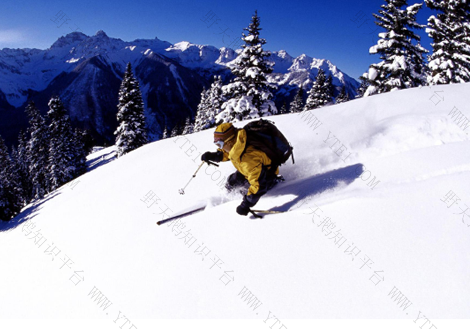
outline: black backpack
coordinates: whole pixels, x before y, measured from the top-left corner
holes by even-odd
[[[251,122],[243,127],[247,134],[247,138],[246,147],[250,145],[266,154],[271,160],[274,168],[276,168],[287,161],[292,155],[292,160],[294,164],[293,148],[283,134],[276,127],[273,122],[262,119]]]

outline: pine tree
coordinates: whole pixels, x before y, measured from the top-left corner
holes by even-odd
[[[346,89],[344,85],[343,86],[340,92],[336,98],[335,103],[337,104],[346,102],[350,100],[349,95],[346,91]]]
[[[328,100],[328,103],[332,103],[335,91],[335,87],[333,84],[333,78],[331,74],[327,77],[325,84],[326,84],[325,88],[325,92],[327,96]]]
[[[285,114],[289,113],[289,110],[287,108],[287,103],[288,102],[284,101],[279,112],[279,114]]]
[[[194,131],[197,132],[205,129],[208,128],[209,122],[209,118],[208,120],[209,114],[208,115],[209,110],[208,108],[210,104],[208,103],[209,94],[209,90],[208,90],[204,87],[201,93],[201,98],[197,108],[196,114],[195,121]]]
[[[222,85],[223,87],[221,76],[214,76],[214,81],[211,85],[210,89],[201,93],[201,100],[198,106],[197,114],[195,119],[194,130],[195,132],[211,128],[217,125],[216,117],[222,110],[221,108],[226,99],[224,95],[222,89]]]
[[[190,117],[187,117],[185,121],[184,128],[182,132],[182,135],[192,134],[194,131],[194,125],[191,121]]]
[[[325,72],[320,68],[318,72],[317,76],[310,91],[309,90],[309,95],[307,99],[306,104],[304,110],[310,110],[327,105],[328,104],[332,103],[333,98],[332,97],[332,88],[331,79],[326,77]]]
[[[74,132],[73,138],[74,156],[73,160],[73,164],[75,168],[74,174],[74,178],[84,174],[87,170],[86,160],[87,152],[85,146],[85,139],[87,135],[86,132],[76,128]]]
[[[356,98],[360,98],[364,96],[365,93],[370,85],[368,81],[367,75],[369,74],[365,73],[363,76],[359,77],[360,82],[361,81],[360,85],[357,90],[357,93]]]
[[[34,195],[33,194],[32,178],[29,172],[30,164],[30,156],[28,150],[28,143],[26,135],[23,131],[20,131],[18,139],[18,147],[16,152],[12,152],[12,159],[15,164],[16,171],[20,179],[20,185],[23,192],[23,200],[25,204],[29,203],[32,199]]]
[[[18,201],[19,207],[21,208],[27,204],[30,200],[28,196],[29,192],[28,189],[29,187],[27,178],[28,173],[24,171],[24,166],[20,163],[18,151],[13,145],[10,158],[11,166],[10,172],[12,176],[12,180],[14,184],[15,195]]]
[[[470,1],[460,0],[425,0],[426,5],[430,8],[439,12],[436,16],[431,16],[428,20],[428,26],[426,31],[432,40],[433,53],[428,57],[430,73],[427,80],[431,84],[438,84],[461,83],[470,81]]]
[[[23,204],[22,196],[23,192],[21,188],[18,175],[14,169],[14,165],[11,159],[6,146],[2,137],[0,137],[0,220],[8,221],[19,213]]]
[[[162,134],[162,139],[166,139],[170,137],[169,134],[168,128],[165,124],[164,130]]]
[[[27,145],[27,155],[29,167],[29,171],[32,187],[32,198],[41,198],[50,191],[48,167],[49,157],[49,133],[46,121],[40,114],[33,101],[25,108],[29,118],[29,126],[28,131],[30,135],[30,138]]]
[[[174,137],[182,135],[184,130],[185,125],[184,122],[180,121],[175,125],[171,131],[170,136],[170,137]]]
[[[302,112],[304,108],[304,101],[303,99],[304,91],[302,86],[300,86],[298,90],[296,95],[293,100],[290,104],[290,112],[293,113]]]
[[[214,127],[218,124],[216,120],[217,115],[222,111],[222,106],[227,99],[226,98],[223,91],[223,84],[221,76],[216,76],[218,77],[214,77],[214,81],[211,85],[211,87],[209,90],[207,101],[208,103],[208,119],[206,123],[206,129]]]
[[[245,43],[242,47],[242,51],[236,59],[235,64],[232,68],[232,72],[235,76],[234,81],[223,88],[224,94],[228,99],[222,106],[222,112],[217,115],[216,119],[217,123],[237,121],[277,114],[278,110],[272,100],[273,96],[271,89],[274,87],[267,82],[267,75],[273,72],[273,63],[267,60],[271,53],[263,50],[263,46],[267,41],[260,37],[260,19],[255,10],[255,14],[252,18],[251,22],[246,30],[248,34],[244,34],[242,39]]]
[[[83,129],[85,130],[81,130],[81,139],[84,145],[85,156],[91,153],[95,144],[95,140],[93,136],[88,129]]]
[[[381,6],[382,10],[377,14],[373,14],[377,20],[376,24],[387,31],[379,34],[380,39],[376,45],[370,48],[370,54],[380,54],[381,63],[371,65],[368,72],[365,77],[370,85],[364,95],[364,96],[391,91],[397,89],[402,89],[420,86],[425,84],[426,78],[426,67],[424,63],[424,54],[428,52],[419,44],[420,38],[412,29],[421,29],[425,27],[416,22],[416,16],[423,4],[414,4],[401,10],[402,7],[407,6],[407,0],[385,0],[386,4]]]
[[[119,157],[142,146],[148,142],[145,122],[144,105],[138,81],[134,77],[130,63],[128,63],[121,85],[119,93],[119,100],[117,117],[118,127],[114,133],[116,136],[117,156]]]
[[[52,97],[48,105],[49,105],[48,117],[50,121],[49,130],[50,143],[49,146],[49,157],[48,166],[50,178],[50,183],[51,191],[63,185],[76,177],[76,169],[74,161],[76,160],[76,145],[74,142],[74,135],[70,121],[66,111],[59,97]]]

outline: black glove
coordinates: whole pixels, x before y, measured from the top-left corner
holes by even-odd
[[[245,196],[242,202],[237,208],[236,210],[239,215],[246,216],[250,211],[250,207],[254,206],[246,199],[246,196]]]
[[[242,201],[242,204],[237,207],[236,210],[238,214],[243,216],[247,216],[250,210],[249,207],[247,207]]]
[[[202,155],[201,158],[202,161],[208,161],[221,162],[223,158],[223,153],[219,151],[215,152],[207,152]]]

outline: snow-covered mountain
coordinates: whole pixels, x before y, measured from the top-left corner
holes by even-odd
[[[212,78],[216,74],[222,75],[226,81],[232,77],[228,68],[237,56],[237,51],[227,48],[218,49],[208,45],[198,45],[187,42],[180,42],[173,45],[157,38],[151,40],[139,39],[129,42],[107,36],[105,32],[99,30],[94,36],[88,36],[79,32],[74,32],[60,38],[48,49],[0,49],[0,131],[6,139],[16,138],[19,128],[27,125],[24,113],[11,113],[11,108],[17,108],[21,112],[27,100],[35,100],[39,109],[45,113],[48,99],[53,95],[60,95],[69,112],[72,119],[81,126],[89,129],[103,141],[112,142],[116,123],[115,118],[118,88],[127,62],[131,63],[141,84],[144,100],[146,104],[151,137],[155,140],[161,133],[165,125],[172,127],[188,116],[194,116],[202,88],[209,86]],[[270,80],[279,86],[276,102],[280,106],[285,100],[290,101],[299,86],[309,87],[320,67],[333,75],[335,86],[346,85],[350,94],[355,95],[358,84],[356,80],[352,79],[327,60],[318,60],[304,55],[294,58],[284,51],[273,52],[274,70]]]
[[[288,211],[257,220],[237,215],[235,209],[242,199],[240,193],[228,194],[223,189],[225,177],[235,170],[230,163],[221,163],[219,168],[204,166],[181,196],[178,192],[189,180],[200,163],[200,153],[213,149],[212,130],[150,143],[112,162],[113,148],[104,149],[88,157],[91,171],[24,209],[22,213],[9,223],[0,223],[0,303],[0,324],[6,328],[17,328],[29,318],[35,327],[49,327],[59,318],[67,320],[78,328],[132,328],[176,327],[174,323],[166,324],[164,319],[224,319],[203,328],[224,328],[236,319],[252,319],[243,328],[305,328],[333,326],[305,326],[291,319],[388,319],[385,328],[447,328],[439,324],[442,319],[468,319],[470,300],[470,223],[468,187],[470,183],[469,126],[450,113],[455,107],[463,111],[467,108],[470,83],[410,89],[359,99],[306,113],[283,115],[272,118],[293,145],[296,163],[287,163],[279,169],[287,180],[262,197],[256,208]],[[209,205],[205,211],[169,225],[154,225],[165,214],[173,215],[205,203]],[[364,328],[384,327],[374,322],[368,326],[352,326]],[[393,319],[403,319],[399,324],[389,325]],[[453,324],[448,328],[465,328]]]

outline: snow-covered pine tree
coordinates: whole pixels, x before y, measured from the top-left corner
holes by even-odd
[[[208,113],[209,111],[208,106],[210,105],[207,100],[208,100],[209,90],[208,90],[204,87],[201,93],[201,98],[197,108],[195,119],[194,131],[196,132],[209,128],[208,125]]]
[[[10,177],[11,163],[7,148],[2,137],[0,135],[0,220],[4,221],[8,221],[13,217],[14,211],[12,210],[11,187]]]
[[[50,182],[48,169],[49,155],[49,133],[46,121],[40,114],[33,101],[26,106],[26,112],[29,118],[29,126],[28,130],[30,137],[28,144],[27,154],[29,165],[29,171],[32,187],[32,197],[37,199],[41,198],[50,191]]]
[[[144,105],[138,81],[133,74],[131,64],[128,62],[126,69],[120,88],[119,95],[118,113],[117,114],[118,127],[114,133],[116,136],[117,156],[119,157],[148,143],[146,128],[144,110]]]
[[[180,122],[179,122],[173,127],[172,131],[171,129],[170,137],[174,137],[179,136],[183,134],[184,127],[184,123]]]
[[[424,54],[428,52],[419,44],[420,38],[412,29],[421,29],[425,27],[417,23],[416,18],[417,13],[422,8],[422,3],[407,6],[407,0],[385,0],[386,4],[381,5],[382,10],[379,10],[379,14],[372,14],[377,19],[376,24],[387,31],[379,34],[379,42],[368,51],[372,54],[380,54],[381,63],[371,65],[368,72],[365,76],[369,85],[364,96],[391,91],[397,89],[402,89],[420,86],[426,84],[426,66],[424,63]],[[400,9],[405,6],[406,8]]]
[[[73,145],[75,150],[74,155],[73,163],[75,168],[74,177],[75,178],[87,172],[86,160],[87,152],[86,153],[85,142],[86,132],[77,128],[74,130],[73,141]]]
[[[304,91],[302,86],[299,86],[299,88],[293,100],[290,104],[290,109],[288,110],[292,113],[302,112],[304,108],[304,101],[303,99]]]
[[[332,103],[333,99],[331,83],[325,74],[324,70],[320,68],[311,89],[308,93],[308,96],[304,110],[310,110],[327,105],[328,104]]]
[[[13,167],[14,167],[6,146],[2,137],[0,135],[0,220],[7,221],[18,214],[21,209],[23,204],[22,195],[23,193],[20,186],[19,178]]]
[[[222,81],[221,76],[214,76],[214,81],[211,86],[205,93],[204,90],[201,94],[201,101],[198,107],[195,123],[194,130],[195,132],[211,128],[217,125],[215,117],[222,111],[221,108],[226,99],[223,93],[222,88],[223,84]]]
[[[346,102],[350,100],[349,95],[346,90],[345,86],[343,85],[340,92],[336,98],[335,103],[337,104]]]
[[[176,126],[171,130],[170,134],[170,138],[171,138],[175,137],[179,135],[179,130],[177,126]]]
[[[162,139],[166,139],[170,137],[169,135],[168,128],[165,124],[164,130],[162,134]]]
[[[76,173],[76,169],[74,161],[76,156],[76,146],[74,142],[74,135],[70,121],[64,106],[59,97],[56,96],[51,98],[48,105],[49,105],[48,117],[50,122],[49,127],[49,135],[50,139],[49,148],[49,158],[48,165],[51,188],[51,190],[54,190],[75,178]]]
[[[356,98],[360,98],[363,97],[366,91],[370,84],[369,85],[368,78],[368,73],[364,73],[359,79],[361,81],[360,85],[357,90],[357,93]]]
[[[227,98],[222,107],[222,112],[217,115],[216,120],[217,124],[223,122],[229,122],[255,118],[277,114],[278,111],[272,99],[273,95],[271,90],[275,87],[267,82],[267,75],[273,72],[273,63],[267,60],[271,53],[262,49],[267,40],[260,38],[260,18],[255,10],[255,14],[252,18],[251,22],[246,30],[248,34],[244,34],[242,39],[245,43],[242,47],[242,51],[238,56],[234,64],[231,69],[236,78],[229,84],[223,87],[224,94]]]
[[[329,95],[329,101],[327,102],[331,103],[333,102],[333,98],[335,93],[335,87],[333,84],[333,78],[331,74],[327,77],[325,84],[326,84],[325,88],[325,92],[328,97]]]
[[[287,103],[285,100],[282,105],[280,111],[279,109],[279,114],[285,114],[289,113],[289,111],[287,107]]]
[[[430,8],[439,12],[436,16],[431,16],[428,20],[428,26],[426,31],[433,40],[432,46],[433,52],[428,58],[428,65],[430,72],[428,79],[428,84],[438,84],[461,83],[470,81],[470,1],[466,0],[425,0],[426,5]]]
[[[187,117],[185,121],[184,128],[182,133],[183,135],[192,134],[194,131],[194,123],[192,123],[190,117]]]
[[[222,111],[222,106],[227,99],[226,98],[223,91],[223,85],[222,78],[220,75],[214,77],[214,81],[211,85],[211,87],[209,90],[207,101],[208,103],[208,118],[206,126],[204,129],[215,127],[217,124],[216,120],[216,116]]]
[[[27,179],[29,174],[24,172],[24,167],[19,159],[18,151],[13,145],[10,157],[11,167],[10,171],[13,178],[12,181],[16,182],[14,188],[15,190],[15,194],[21,207],[25,206],[30,200],[28,196],[29,193],[28,189],[29,187]]]
[[[87,155],[91,153],[95,144],[95,140],[93,136],[88,129],[83,129],[85,130],[80,130],[81,134],[81,141],[83,142],[85,155]]]
[[[12,152],[12,158],[15,163],[17,173],[20,179],[20,184],[23,191],[23,195],[24,203],[28,203],[32,200],[33,196],[32,194],[33,190],[32,185],[32,179],[29,172],[30,164],[30,158],[28,150],[28,143],[26,135],[23,131],[20,131],[18,139],[18,147],[16,153]]]

